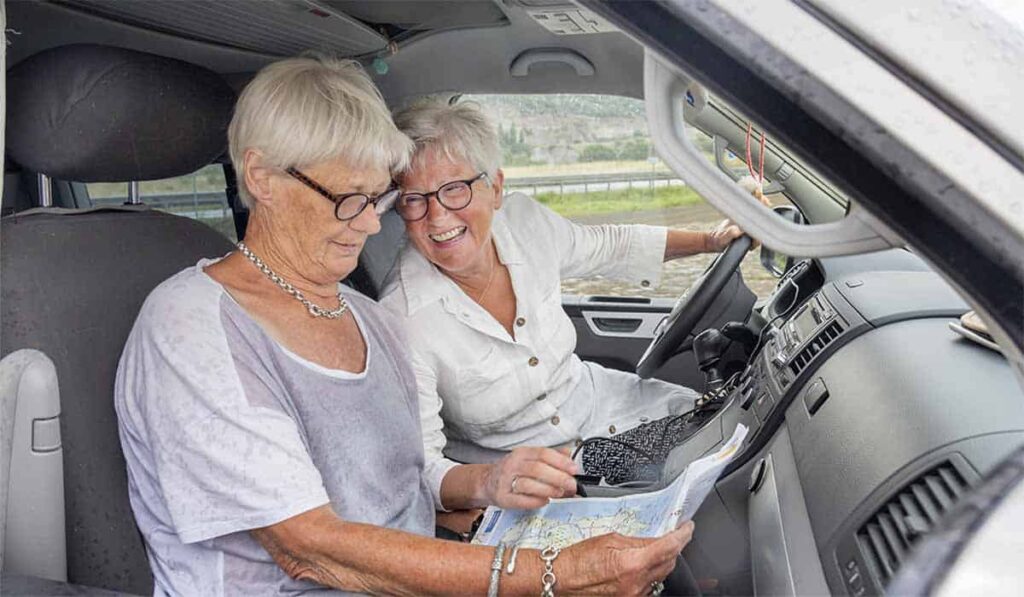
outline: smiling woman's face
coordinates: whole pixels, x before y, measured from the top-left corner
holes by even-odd
[[[406,222],[406,229],[411,242],[426,258],[446,273],[464,276],[486,271],[490,263],[491,226],[495,210],[501,205],[500,173],[491,185],[486,177],[472,183],[472,200],[464,209],[452,211],[439,204],[434,195],[429,199],[427,215],[418,221]],[[425,153],[417,156],[412,167],[401,179],[402,193],[430,193],[438,190],[442,185],[454,181],[471,179],[480,174],[468,162],[454,162],[445,156],[428,148]]]

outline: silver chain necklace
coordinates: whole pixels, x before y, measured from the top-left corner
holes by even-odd
[[[311,302],[296,288],[278,275],[272,270],[242,242],[238,242],[237,246],[241,253],[247,258],[264,274],[279,287],[304,305],[307,309],[311,316],[332,319],[340,318],[349,308],[340,288],[337,294],[339,305],[336,309],[332,310],[325,309]]]

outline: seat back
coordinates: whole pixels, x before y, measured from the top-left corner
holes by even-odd
[[[0,515],[5,532],[0,543],[0,570],[6,575],[21,575],[38,577],[64,582],[67,577],[63,480],[63,455],[60,431],[60,398],[55,367],[50,359],[37,350],[17,350],[0,360],[0,416],[4,422],[0,434]]]
[[[381,217],[381,230],[376,234],[368,237],[359,258],[359,268],[352,274],[358,290],[377,300],[385,284],[398,273],[398,255],[407,243],[404,223],[396,211],[390,210]]]
[[[3,278],[0,296],[0,355],[31,347],[52,357],[62,391],[60,429],[64,459],[64,505],[66,521],[67,573],[69,582],[145,594],[152,592],[152,577],[128,499],[126,472],[112,399],[117,363],[135,318],[148,293],[166,278],[206,256],[221,256],[233,248],[226,238],[204,224],[189,219],[149,210],[98,210],[84,212],[40,209],[0,219],[0,266]]]
[[[202,223],[139,206],[112,209],[30,209],[0,218],[0,357],[25,348],[39,351],[51,358],[61,390],[59,428],[63,457],[63,492],[55,482],[48,489],[63,498],[68,583],[151,595],[154,582],[129,502],[126,471],[113,404],[114,381],[120,354],[142,303],[154,286],[203,257],[221,256],[233,248],[228,239]],[[81,45],[52,48],[20,62],[8,72],[7,152],[25,173],[43,173],[58,181],[99,182],[141,181],[180,176],[204,167],[224,152],[234,93],[219,75],[187,63],[119,48]],[[7,541],[8,553],[28,548],[22,544],[43,532],[37,523],[14,545]]]

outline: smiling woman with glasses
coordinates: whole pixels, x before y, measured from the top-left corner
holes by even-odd
[[[428,99],[395,114],[396,123],[417,145],[409,167],[397,175],[403,191],[396,209],[404,220],[409,241],[381,302],[404,319],[412,349],[421,409],[427,476],[439,505],[451,510],[479,505],[463,496],[481,494],[516,508],[534,508],[574,487],[575,466],[555,457],[555,448],[572,446],[584,438],[618,436],[640,449],[635,451],[609,449],[616,441],[588,445],[582,453],[583,472],[599,475],[612,484],[658,474],[657,465],[641,467],[636,454],[657,452],[658,447],[639,444],[673,438],[668,423],[692,407],[697,394],[691,389],[581,361],[574,353],[577,333],[561,305],[561,279],[602,275],[649,286],[658,283],[662,261],[701,252],[719,252],[742,231],[727,222],[707,233],[648,226],[588,226],[573,224],[520,192],[503,197],[499,145],[495,129],[475,104]],[[496,462],[486,466],[456,466],[456,462]]]

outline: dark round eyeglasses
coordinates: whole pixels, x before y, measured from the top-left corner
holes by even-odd
[[[397,187],[393,187],[374,197],[368,195],[364,193],[332,193],[315,181],[295,168],[291,167],[284,171],[291,176],[333,203],[335,207],[334,212],[335,217],[341,221],[349,221],[359,216],[367,206],[372,204],[377,214],[381,215],[394,206],[401,192]]]
[[[417,221],[427,216],[430,197],[434,197],[441,206],[451,211],[460,210],[468,206],[472,199],[472,186],[477,180],[484,179],[489,182],[489,178],[486,172],[482,172],[472,178],[447,182],[439,187],[436,191],[427,193],[409,193],[401,194],[396,205],[396,210],[403,219],[408,222]]]

